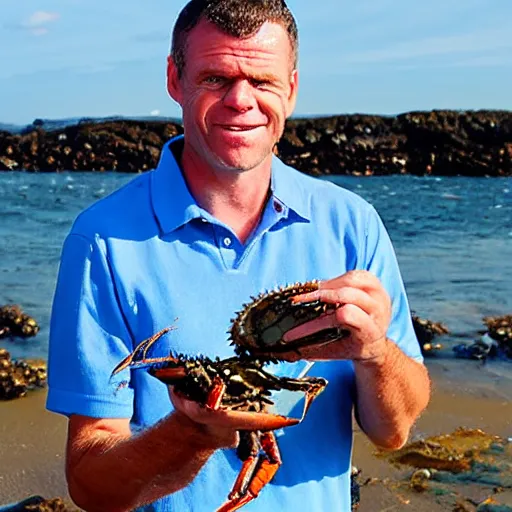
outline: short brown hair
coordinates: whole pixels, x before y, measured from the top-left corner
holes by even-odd
[[[185,65],[185,56],[188,33],[203,19],[213,24],[220,30],[234,37],[241,38],[248,38],[255,34],[266,21],[280,24],[287,31],[290,41],[294,58],[294,66],[297,66],[298,42],[298,31],[295,19],[284,0],[191,0],[183,9],[179,15],[173,31],[171,54],[178,71],[178,76],[182,76]]]

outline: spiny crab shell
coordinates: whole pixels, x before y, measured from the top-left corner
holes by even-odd
[[[319,289],[319,284],[317,280],[304,283],[297,283],[267,293],[263,293],[244,306],[233,321],[229,333],[235,352],[240,356],[248,356],[272,359],[279,359],[279,353],[292,351],[307,346],[326,343],[347,335],[349,333],[332,327],[293,341],[284,341],[283,336],[289,330],[324,315],[334,311],[339,305],[325,303],[318,300],[302,303],[295,303],[292,299],[296,296],[315,291]]]

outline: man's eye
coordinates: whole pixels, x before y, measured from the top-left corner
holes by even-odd
[[[265,87],[271,85],[271,83],[267,80],[257,80],[253,79],[251,82],[254,87]]]
[[[204,79],[204,83],[212,85],[217,85],[221,84],[225,82],[225,80],[223,77],[217,76],[209,76]]]

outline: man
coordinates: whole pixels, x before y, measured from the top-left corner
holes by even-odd
[[[360,425],[375,445],[394,449],[405,443],[411,426],[428,401],[429,383],[413,331],[407,301],[392,247],[382,223],[373,208],[354,194],[291,170],[273,156],[273,150],[294,107],[298,88],[296,24],[282,0],[192,0],[182,11],[174,28],[172,53],[168,61],[168,92],[182,106],[185,135],[165,145],[157,170],[142,175],[79,215],[64,246],[51,324],[49,409],[69,416],[67,475],[70,492],[77,504],[89,511],[126,511],[145,506],[144,510],[211,512],[224,502],[242,465],[232,449],[238,442],[237,430],[263,428],[264,416],[207,410],[176,395],[144,371],[125,372],[126,385],[118,387],[108,382],[112,369],[141,341],[177,320],[175,329],[160,341],[163,350],[225,358],[233,354],[225,333],[234,314],[251,296],[284,284],[317,278],[323,280],[319,291],[308,297],[344,305],[333,315],[319,319],[286,334],[290,339],[330,325],[350,330],[350,336],[318,349],[309,348],[286,358],[318,360],[309,374],[327,377],[329,384],[300,425],[288,428],[279,439],[283,465],[273,480],[245,510],[348,511],[353,405]],[[295,377],[303,361],[278,365],[276,372]]]

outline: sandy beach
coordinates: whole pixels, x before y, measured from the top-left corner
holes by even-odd
[[[67,495],[64,477],[64,443],[66,431],[66,419],[44,410],[46,391],[33,391],[23,399],[0,403],[0,503],[8,503],[36,493],[48,498]],[[484,365],[480,363],[440,358],[427,361],[433,382],[433,396],[429,407],[414,427],[411,438],[448,433],[460,426],[482,429],[490,433],[507,438],[512,437],[512,378],[510,374],[510,363],[492,363]],[[430,493],[418,493],[408,489],[405,483],[412,470],[408,468],[398,469],[374,455],[374,449],[361,432],[355,431],[354,464],[362,471],[361,482],[370,478],[377,479],[361,488],[360,512],[384,512],[413,510],[417,512],[438,512],[452,510],[453,497],[447,496],[434,496]],[[481,501],[492,493],[492,488],[473,485],[462,490],[466,496],[471,495],[475,501]],[[512,505],[512,488],[497,495],[502,504]]]

